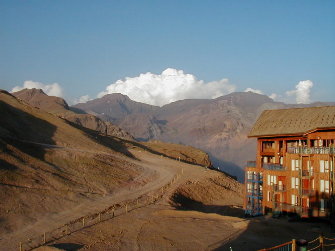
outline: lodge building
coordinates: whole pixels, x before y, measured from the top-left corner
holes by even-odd
[[[252,216],[261,215],[271,212],[296,212],[302,217],[324,217],[329,216],[330,212],[334,212],[335,176],[334,165],[335,145],[335,105],[326,107],[317,107],[271,110],[264,111],[259,117],[251,131],[249,137],[257,138],[257,146],[256,161],[248,161],[245,171],[245,198],[244,203],[245,213]]]

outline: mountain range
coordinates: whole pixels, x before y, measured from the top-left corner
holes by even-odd
[[[155,140],[192,146],[200,149],[208,153],[215,167],[232,175],[243,181],[243,168],[246,161],[255,159],[256,140],[247,137],[255,121],[262,111],[272,109],[282,109],[295,107],[335,105],[335,103],[318,102],[306,105],[300,105],[286,104],[282,102],[276,102],[267,96],[249,92],[239,92],[233,93],[213,99],[190,99],[178,101],[160,107],[133,101],[128,96],[117,93],[105,95],[101,98],[96,99],[70,107],[63,99],[46,95],[41,89],[25,89],[12,94],[16,97],[23,100],[33,106],[56,115],[75,125],[93,130],[108,135],[130,140],[147,141]]]
[[[94,114],[105,121],[111,122],[115,124],[131,134],[136,139],[142,141],[159,140],[167,142],[183,144],[193,146],[208,152],[214,165],[222,170],[238,177],[239,180],[243,180],[243,168],[247,160],[253,160],[255,157],[255,140],[247,137],[248,134],[257,118],[262,111],[270,109],[282,109],[294,107],[319,106],[334,105],[335,103],[330,103],[321,102],[305,105],[300,105],[286,104],[282,102],[276,102],[267,96],[258,94],[251,92],[236,92],[213,99],[192,99],[177,101],[160,107],[137,102],[132,100],[127,96],[118,93],[105,95],[104,97],[75,105],[70,109],[75,109],[84,113]]]

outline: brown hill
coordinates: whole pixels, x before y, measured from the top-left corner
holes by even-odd
[[[34,89],[24,89],[17,92],[14,92],[13,95],[22,100],[23,100],[28,103],[32,106],[40,108],[56,114],[59,113],[64,113],[64,111],[68,111],[69,107],[65,100],[61,98],[53,96],[49,96],[44,93],[43,91],[44,90],[32,88]]]
[[[247,136],[253,124],[261,112],[266,109],[273,109],[295,107],[302,107],[307,105],[289,105],[279,102],[275,102],[267,96],[249,92],[237,92],[211,100],[185,100],[173,102],[162,107],[151,106],[132,101],[127,97],[120,94],[111,94],[99,99],[94,100],[84,104],[79,104],[74,107],[90,112],[94,111],[94,114],[109,121],[113,121],[122,128],[130,133],[138,140],[145,141],[156,139],[166,142],[179,143],[196,147],[209,153],[214,165],[233,175],[238,176],[239,180],[243,180],[243,168],[247,160],[254,160],[255,152],[255,143],[254,139],[248,139]],[[329,103],[316,103],[319,106],[326,105]],[[134,108],[138,105],[138,109]]]
[[[8,233],[36,221],[38,217],[59,212],[112,192],[123,184],[132,181],[141,172],[141,168],[130,162],[125,156],[131,156],[123,142],[107,136],[100,145],[100,136],[93,131],[85,131],[75,128],[59,117],[30,106],[4,91],[0,91],[0,111],[1,115],[0,134],[0,198],[1,202],[0,207],[0,234]]]
[[[60,116],[68,121],[80,126],[93,130],[97,131],[106,135],[114,136],[126,139],[133,140],[133,137],[128,133],[119,127],[109,122],[106,122],[99,118],[91,114],[79,113],[70,110],[68,105],[64,99],[58,97],[50,96],[46,94],[40,89],[25,89],[18,92],[13,93],[13,95],[22,100],[33,106],[54,114]]]
[[[106,95],[101,98],[89,101],[86,103],[81,103],[73,106],[73,107],[87,112],[92,114],[96,114],[103,118],[107,121],[118,123],[121,118],[121,121],[124,117],[133,114],[150,114],[158,110],[159,107],[146,104],[138,102],[131,100],[128,96],[117,93],[111,94]]]

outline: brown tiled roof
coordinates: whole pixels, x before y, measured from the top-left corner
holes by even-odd
[[[251,137],[272,136],[279,135],[301,135],[307,133],[316,129],[335,128],[335,106],[326,106],[324,107],[318,107],[298,108],[290,109],[268,110],[263,111],[263,112],[257,120],[248,136]]]

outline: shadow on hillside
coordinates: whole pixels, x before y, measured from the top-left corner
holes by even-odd
[[[71,243],[57,243],[59,244],[54,244],[50,246],[63,250],[70,251],[76,251],[84,247],[85,246],[81,244]]]
[[[88,113],[83,110],[82,109],[71,106],[72,107],[69,107],[70,110],[78,114],[86,114]]]
[[[2,135],[2,138],[8,143],[13,145],[21,151],[25,153],[33,156],[39,159],[44,160],[45,150],[43,147],[36,145],[30,143],[35,142],[47,144],[56,144],[52,138],[56,130],[55,126],[42,119],[36,117],[28,113],[14,107],[0,100],[0,106],[1,122],[0,127],[4,128],[6,132],[10,132],[5,135]],[[5,151],[9,151],[6,148]]]
[[[141,142],[126,140],[122,140],[125,142],[129,145],[143,149],[145,151],[149,152],[153,154],[162,156],[173,160],[178,160],[174,157],[161,152],[159,152],[155,150],[140,143]],[[204,166],[198,163],[193,162],[181,159],[180,158],[180,162],[186,163],[189,164],[196,165],[204,167]]]
[[[131,141],[129,141],[112,136],[104,135],[103,135],[99,132],[82,126],[77,124],[70,121],[65,120],[65,122],[74,127],[86,133],[86,135],[99,144],[100,144],[115,151],[123,154],[131,158],[136,159],[136,157],[130,152],[129,151],[127,146],[125,145]]]
[[[234,250],[256,250],[273,247],[293,240],[294,239],[298,240],[303,239],[309,241],[314,240],[322,234],[326,236],[334,236],[331,233],[329,224],[319,220],[313,221],[307,221],[289,222],[285,216],[278,219],[275,219],[268,216],[262,216],[260,217],[251,218],[249,223],[245,230],[242,230],[234,236],[233,235],[214,244],[216,248],[212,249],[216,251]]]
[[[13,165],[2,159],[0,159],[0,170],[11,171],[17,170],[17,167]]]
[[[219,159],[210,154],[210,158],[215,168],[219,167],[220,170],[226,173],[233,178],[237,179],[239,182],[244,183],[244,170],[239,166],[231,162],[225,161],[221,159]]]
[[[197,211],[205,213],[213,213],[225,216],[241,217],[240,218],[244,217],[244,211],[242,208],[231,206],[226,205],[222,206],[218,205],[207,205],[200,202],[187,197],[180,193],[175,193],[171,198],[173,202],[173,205],[176,209],[189,211],[189,210],[193,211]]]

